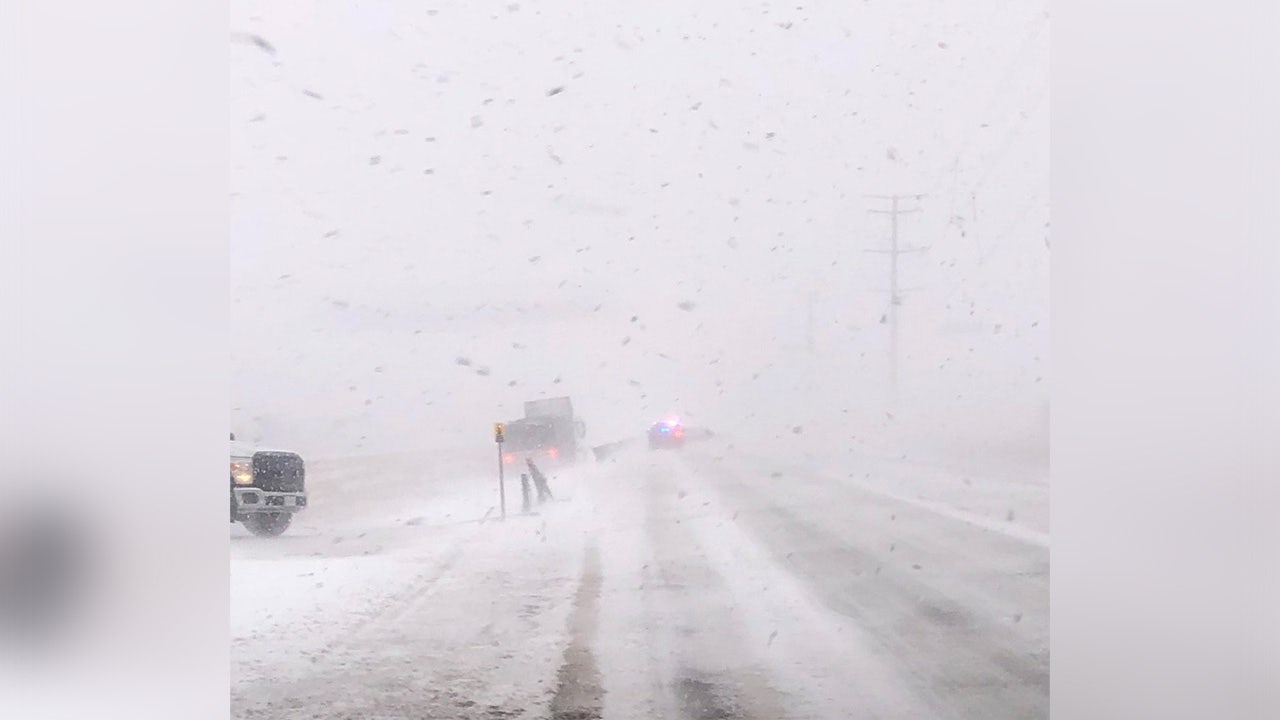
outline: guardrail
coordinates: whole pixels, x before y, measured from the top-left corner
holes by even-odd
[[[591,447],[594,456],[597,461],[604,461],[624,450],[639,445],[641,441],[637,439],[629,439]]]

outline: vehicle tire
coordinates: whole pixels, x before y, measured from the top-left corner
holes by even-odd
[[[243,523],[252,534],[263,537],[273,537],[281,535],[291,524],[292,515],[288,513],[256,513],[245,516]]]

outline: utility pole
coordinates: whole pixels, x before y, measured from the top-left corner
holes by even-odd
[[[925,251],[929,248],[913,247],[903,248],[898,245],[898,215],[907,213],[918,212],[918,207],[903,209],[900,205],[900,201],[905,198],[920,200],[925,195],[885,195],[869,195],[865,197],[891,201],[891,210],[869,210],[873,213],[891,215],[890,249],[867,249],[865,252],[884,253],[890,256],[890,270],[889,307],[887,313],[887,320],[890,327],[890,385],[895,398],[897,394],[899,357],[898,340],[899,331],[898,308],[901,304],[901,299],[898,282],[898,256],[904,253]]]

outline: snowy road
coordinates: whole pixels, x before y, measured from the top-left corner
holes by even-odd
[[[777,466],[709,444],[678,453],[638,452],[552,478],[557,498],[532,516],[480,521],[494,503],[492,480],[426,472],[410,460],[313,472],[313,505],[286,537],[267,541],[232,530],[232,714],[240,718],[1047,718],[1049,696],[1047,487],[963,480],[904,467],[900,480],[884,461],[836,473]],[[508,509],[519,513],[518,482],[508,494]]]

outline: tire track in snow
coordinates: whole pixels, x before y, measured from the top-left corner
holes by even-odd
[[[543,544],[535,525],[513,519],[509,524],[457,535],[431,555],[435,562],[377,603],[377,609],[363,617],[322,652],[303,657],[280,657],[285,675],[232,686],[231,713],[236,718],[306,718],[310,720],[349,720],[362,717],[492,720],[546,717],[574,587],[581,545],[569,538],[567,543]]]
[[[418,600],[431,591],[434,586],[454,568],[463,554],[463,547],[467,538],[459,538],[454,540],[444,557],[429,571],[419,575],[407,586],[384,600],[379,608],[356,622],[344,638],[339,638],[325,647],[324,652],[329,653],[341,645],[349,644],[358,639],[370,628],[393,623],[415,606]]]
[[[818,496],[805,500],[780,485],[745,481],[746,476],[714,464],[699,464],[698,473],[720,487],[720,494],[742,510],[742,517],[779,563],[807,586],[814,597],[833,611],[851,619],[886,650],[893,663],[913,678],[914,691],[930,704],[935,717],[1031,718],[1048,716],[1049,653],[1040,636],[1047,638],[1047,551],[1032,544],[1004,544],[1011,556],[971,556],[973,549],[995,550],[995,546],[976,544],[978,536],[962,541],[958,526],[921,519],[914,535],[907,534],[905,507],[900,522],[883,522],[882,493],[857,498],[858,488],[833,486],[834,493],[822,501],[827,507],[817,508]],[[1020,616],[1011,623],[993,616],[980,594],[971,593],[975,584],[985,585],[999,598],[1033,599],[1025,624]],[[900,556],[915,550],[947,568],[938,576]],[[886,556],[881,545],[896,537],[899,549]],[[840,519],[846,529],[837,533],[828,523]],[[1011,572],[1028,566],[1037,572]],[[905,547],[910,537],[918,547]]]
[[[932,698],[939,711],[973,705],[973,711],[983,718],[1046,717],[1049,692],[1049,656],[1026,648],[1014,632],[982,618],[937,591],[902,576],[879,575],[885,582],[874,582],[878,560],[801,521],[793,512],[780,508],[773,511],[782,522],[791,547],[819,548],[816,552],[793,554],[789,566],[810,584],[829,607],[853,619],[877,637],[919,680],[921,693]],[[858,569],[856,578],[833,582],[831,567]]]
[[[551,703],[551,720],[600,720],[602,711],[604,693],[599,669],[592,648],[597,630],[601,589],[603,582],[598,548],[593,542],[585,550],[582,575],[569,621],[570,643],[564,652],[564,659],[558,674],[558,686]]]
[[[975,527],[1045,549],[1050,547],[1050,533],[1007,520],[1001,521],[954,505],[950,503],[887,489],[881,485],[862,481],[849,477],[830,477],[829,481],[857,491],[893,502],[908,505],[946,519],[965,523]],[[805,467],[779,463],[769,458],[740,452],[738,457],[748,459],[762,467],[775,467],[789,477],[806,477],[817,479],[823,476]],[[705,452],[690,456],[701,467],[716,461],[716,455]],[[868,458],[879,463],[892,462],[876,458]],[[1027,485],[1015,486],[1019,490],[1027,489]]]
[[[672,502],[682,500],[685,495],[675,487],[669,474],[658,468],[651,468],[646,477],[646,528],[657,562],[658,585],[643,590],[658,610],[658,622],[647,630],[657,636],[653,641],[669,649],[674,666],[666,688],[675,701],[674,710],[682,720],[778,720],[792,716],[788,700],[769,685],[768,672],[742,643],[741,620],[732,613],[736,601],[719,572],[710,564],[696,537],[686,524],[693,517],[689,509]]]

